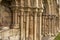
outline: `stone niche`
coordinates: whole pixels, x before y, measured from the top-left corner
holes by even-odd
[[[12,1],[2,0],[0,3],[0,29],[6,29],[4,28],[8,29],[9,29],[9,28],[11,24],[11,12],[12,14],[11,10],[10,5],[11,7],[11,3],[10,2]]]

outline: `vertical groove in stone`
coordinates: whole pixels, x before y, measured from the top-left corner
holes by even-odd
[[[53,29],[52,31],[53,24],[52,21],[53,23],[53,18],[51,18],[51,29],[50,27],[51,31],[50,30],[51,34],[50,37],[52,34]],[[52,16],[51,15],[51,17],[52,17]]]
[[[19,18],[19,25],[20,33],[19,40],[21,40],[21,10],[20,12],[19,15],[20,13]]]
[[[24,14],[24,9],[23,8],[19,9],[21,10],[21,40],[25,40],[24,30],[25,32],[24,27],[24,22],[23,24],[24,18],[23,20]],[[24,7],[24,0],[21,0],[21,5],[20,3],[21,7]]]
[[[48,18],[48,36],[49,34],[49,16]]]
[[[53,30],[55,25],[53,24],[55,21],[54,19],[52,20],[52,35],[54,35],[53,33],[55,32]],[[53,17],[54,18],[54,17]]]
[[[42,21],[42,23],[41,32],[42,30],[41,34],[43,35],[43,16],[41,14],[42,18],[41,17]]]
[[[15,13],[14,15],[15,11],[13,8],[13,24],[15,24]]]
[[[17,8],[18,2],[16,0],[16,5],[15,16],[15,24],[17,24],[17,14],[18,6]]]
[[[53,29],[53,34],[55,34],[55,29],[56,31],[55,26],[56,28],[55,23],[55,16],[52,23],[53,23],[53,27],[52,31]]]
[[[45,27],[46,25],[46,36],[48,32],[47,28],[48,30],[48,19],[47,21],[48,17],[47,15],[45,21],[46,19]]]
[[[24,31],[24,34],[25,38],[24,36],[25,40],[26,40],[26,25],[27,21],[26,23],[27,18],[25,17],[27,17],[27,13],[25,11],[23,16],[24,16],[23,20],[24,18],[23,24],[24,22],[24,29],[23,27]]]

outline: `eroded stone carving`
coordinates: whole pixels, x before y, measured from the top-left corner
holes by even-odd
[[[8,8],[3,5],[1,5],[1,1],[3,0],[0,0],[0,26],[9,26],[11,21],[11,14],[9,8]]]

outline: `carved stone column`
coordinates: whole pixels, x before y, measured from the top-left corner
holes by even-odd
[[[41,40],[41,26],[42,28],[41,24],[42,25],[41,19],[42,21],[42,14],[43,10],[42,12],[43,8],[43,5],[42,0],[21,0],[19,5],[16,5],[17,6],[15,12],[15,24],[17,24],[17,20],[18,22],[19,21],[20,33],[20,40],[23,40],[21,39],[26,40]],[[19,16],[19,20],[18,20],[17,19],[17,13]],[[17,10],[20,12],[19,14],[17,11]],[[18,3],[17,2],[17,4],[18,4]],[[19,6],[19,9],[18,7]]]
[[[59,27],[58,25],[59,25],[59,23],[57,23],[60,20],[58,18],[59,18],[59,13],[58,14],[57,1],[56,0],[44,0],[44,13],[43,13],[43,19],[44,21],[43,21],[43,25],[45,26],[43,28],[44,29],[43,33],[44,33],[44,35],[48,36],[49,35],[49,36],[54,36],[57,33],[58,30],[57,30]],[[50,23],[47,25],[46,22]],[[48,28],[48,31],[47,31],[47,28]],[[58,21],[55,20],[57,19]],[[56,23],[56,26],[55,23]],[[47,19],[46,19],[47,18]],[[45,19],[46,19],[46,20]],[[55,33],[54,33],[55,32]]]

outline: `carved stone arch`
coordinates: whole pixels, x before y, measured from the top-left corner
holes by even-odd
[[[11,27],[13,23],[13,20],[14,10],[16,7],[16,1],[14,0],[2,0],[1,3],[2,7],[3,5],[4,7],[7,11],[8,13],[5,14],[9,14],[11,18],[10,17],[11,21],[10,26]]]

